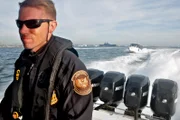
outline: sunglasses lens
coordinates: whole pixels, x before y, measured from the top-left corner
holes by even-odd
[[[39,20],[27,20],[26,22],[25,20],[25,25],[29,28],[36,28],[40,27],[41,23]]]
[[[16,20],[16,24],[18,28],[22,28],[23,24],[23,22],[19,20]]]

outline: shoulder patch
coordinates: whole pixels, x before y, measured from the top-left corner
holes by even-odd
[[[72,77],[72,79],[71,79],[73,83],[74,89],[75,92],[80,95],[87,95],[92,91],[91,80],[90,82],[89,76],[87,72],[83,70],[80,70],[75,73],[74,74]]]

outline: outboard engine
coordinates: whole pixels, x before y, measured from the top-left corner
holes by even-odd
[[[148,95],[150,82],[148,77],[141,75],[131,75],[127,80],[125,88],[124,99],[124,103],[127,108],[128,108],[125,112],[125,114],[137,117],[135,118],[136,120],[138,116],[137,115],[138,113],[136,112],[141,112],[141,109],[147,105],[148,99]]]
[[[88,73],[91,80],[92,87],[93,89],[92,88],[93,96],[93,102],[96,102],[98,100],[100,92],[100,83],[104,75],[104,72],[100,70],[96,69],[88,69]]]
[[[126,79],[124,74],[119,72],[110,71],[106,73],[103,78],[101,82],[100,89],[101,87],[100,94],[100,100],[104,102],[104,103],[108,103],[109,105],[113,105],[115,108],[118,104],[118,102],[122,100],[123,96],[123,91],[125,79]]]
[[[153,88],[151,97],[151,101],[150,105],[152,110],[153,110],[154,114],[154,116],[161,117],[165,118],[166,120],[170,120],[173,115],[174,115],[176,107],[177,100],[178,94],[178,86],[176,82],[171,80],[165,79],[156,79],[153,85]]]

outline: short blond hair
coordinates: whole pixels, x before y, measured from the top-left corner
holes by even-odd
[[[56,10],[54,4],[52,0],[24,0],[24,1],[19,3],[20,9],[23,7],[34,7],[39,8],[40,7],[44,8],[45,12],[52,18],[55,20],[56,20]]]

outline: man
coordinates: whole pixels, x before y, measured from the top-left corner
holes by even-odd
[[[25,48],[22,52],[20,56],[17,60],[15,64],[14,80],[7,89],[5,93],[4,97],[0,105],[0,120],[10,120],[14,119],[33,120],[91,120],[92,116],[93,103],[92,100],[92,90],[91,83],[89,79],[85,65],[81,62],[77,56],[77,52],[72,47],[71,41],[52,35],[57,25],[56,18],[56,11],[53,2],[50,0],[25,0],[19,4],[20,6],[18,19],[16,21],[19,31],[20,37]]]

